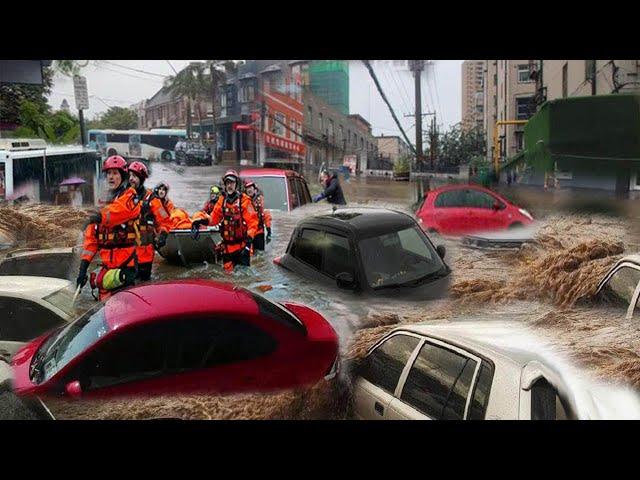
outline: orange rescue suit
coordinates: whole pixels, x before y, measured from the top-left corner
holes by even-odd
[[[252,199],[254,207],[256,211],[258,218],[259,223],[258,224],[257,234],[262,234],[265,232],[265,228],[271,228],[271,224],[272,218],[270,212],[264,208],[264,196],[261,194],[256,194]]]
[[[134,267],[136,262],[135,253],[137,238],[135,223],[140,214],[140,202],[136,202],[136,191],[130,187],[119,194],[101,210],[101,224],[90,224],[85,228],[81,258],[90,262],[92,261],[96,253],[99,253],[103,266],[108,269],[121,268],[125,266]]]
[[[140,245],[136,247],[139,263],[148,263],[153,262],[155,252],[153,243],[156,234],[164,231],[169,232],[169,227],[170,216],[165,209],[160,199],[154,196],[151,190],[147,189],[141,204],[145,207],[141,209],[141,214],[138,220],[138,227],[140,238]]]
[[[196,213],[193,219],[208,218],[210,226],[220,225],[220,231],[222,238],[224,253],[231,254],[242,250],[246,245],[247,238],[253,239],[258,232],[258,226],[259,220],[251,199],[243,192],[230,201],[228,195],[221,196],[216,203],[210,216],[201,211]]]

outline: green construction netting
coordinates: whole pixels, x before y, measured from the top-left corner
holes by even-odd
[[[584,97],[575,97],[550,101],[544,104],[525,126],[526,162],[536,170],[552,171],[557,160],[577,160],[584,163],[606,160],[640,160],[640,95],[614,94]]]

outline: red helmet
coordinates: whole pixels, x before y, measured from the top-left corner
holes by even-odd
[[[128,168],[126,160],[122,157],[118,155],[114,155],[106,159],[103,164],[102,171],[106,171],[110,169],[117,169],[121,170],[126,173]]]
[[[246,179],[245,181],[244,179],[244,187],[245,189],[251,187],[257,188],[257,187],[254,181],[250,179]]]
[[[230,169],[223,175],[222,179],[223,183],[225,182],[227,178],[232,177],[234,177],[235,182],[238,183],[239,176],[238,174],[235,170],[231,169]]]
[[[149,176],[147,167],[146,167],[143,162],[135,161],[130,164],[128,168],[129,172],[133,172],[137,174],[141,179],[141,180],[145,180]]]

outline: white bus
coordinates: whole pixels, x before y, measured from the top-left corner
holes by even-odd
[[[121,155],[126,158],[132,157],[146,159],[150,161],[155,160],[171,161],[175,159],[174,149],[177,142],[186,138],[186,130],[172,129],[132,130],[101,130],[93,129],[88,131],[89,141],[89,147],[97,149],[103,156]]]
[[[70,186],[60,184],[73,178],[80,192],[83,204],[95,204],[99,197],[99,180],[101,164],[101,155],[95,150],[86,148],[79,145],[53,146],[40,139],[0,139],[0,200],[9,201],[26,201],[48,203],[67,203],[69,199]]]

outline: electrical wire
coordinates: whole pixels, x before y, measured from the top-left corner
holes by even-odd
[[[122,68],[140,73],[146,74],[159,77],[166,78],[170,75],[166,75],[135,68],[123,65],[107,60],[103,60],[102,62]],[[169,63],[170,66],[175,70],[171,64]],[[169,62],[168,59],[167,62]],[[95,62],[94,65],[96,64]]]

